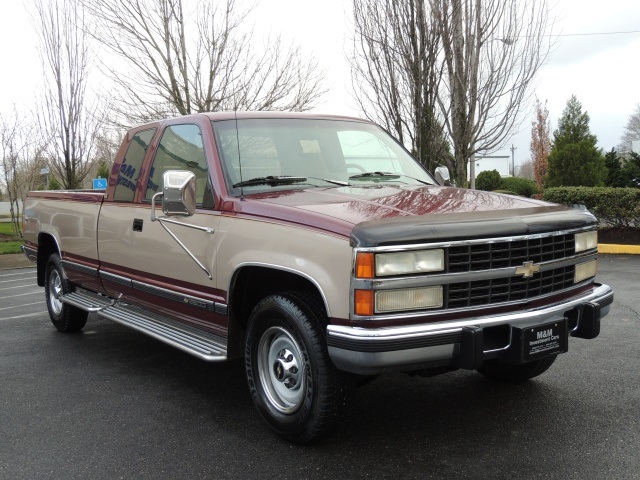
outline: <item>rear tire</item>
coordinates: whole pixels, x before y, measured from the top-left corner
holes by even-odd
[[[84,327],[87,321],[88,312],[68,304],[64,303],[59,299],[60,295],[71,293],[74,289],[67,279],[61,264],[60,258],[58,254],[52,254],[48,259],[45,275],[45,294],[47,307],[51,321],[58,331],[66,333],[78,332]]]
[[[245,348],[245,364],[248,383],[255,406],[263,418],[278,435],[297,443],[304,443],[329,432],[343,421],[347,415],[354,386],[350,376],[337,370],[329,357],[324,331],[325,327],[324,309],[314,297],[305,293],[284,293],[266,297],[258,303],[251,315],[247,332]]]
[[[550,368],[557,358],[557,355],[553,355],[537,360],[519,365],[509,365],[500,363],[496,360],[489,360],[484,362],[482,366],[477,371],[486,377],[490,379],[507,383],[520,383],[540,375]]]

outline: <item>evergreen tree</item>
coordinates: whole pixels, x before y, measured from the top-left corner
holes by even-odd
[[[100,160],[98,168],[96,174],[97,178],[104,178],[108,179],[110,175],[110,168],[105,160]]]
[[[596,147],[597,139],[595,135],[591,134],[589,127],[589,117],[587,112],[582,112],[582,106],[574,94],[567,104],[560,119],[558,128],[554,133],[554,143],[549,156],[546,186],[550,187],[565,186],[604,186],[607,175],[604,157],[601,150]]]
[[[640,155],[634,152],[631,152],[627,160],[624,164],[621,169],[620,177],[621,177],[623,184],[619,186],[634,188],[640,188]]]
[[[611,151],[606,153],[605,158],[605,164],[607,169],[606,186],[611,187],[625,187],[625,182],[622,176],[622,167],[621,163],[620,158],[613,147]]]

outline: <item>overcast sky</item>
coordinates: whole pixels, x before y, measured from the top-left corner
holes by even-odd
[[[557,0],[552,12],[556,19],[554,33],[560,34],[556,48],[538,76],[536,94],[542,101],[547,100],[553,131],[569,97],[574,93],[591,117],[590,129],[598,138],[599,146],[606,151],[617,145],[629,116],[640,101],[640,33],[595,35],[601,33],[640,31],[640,2],[636,0]],[[316,56],[326,71],[326,86],[331,90],[314,111],[361,116],[348,92],[350,84],[349,71],[345,56],[349,46],[350,30],[349,0],[257,0],[256,17],[256,30],[284,36],[300,44],[308,54]],[[41,72],[34,31],[23,6],[32,0],[3,0],[0,21],[0,52],[3,66],[0,82],[0,112],[6,112],[15,101],[19,108],[32,105],[31,100],[41,87]],[[529,159],[530,119],[525,119],[520,132],[515,134],[498,154],[510,154],[509,147],[514,144],[516,165]]]

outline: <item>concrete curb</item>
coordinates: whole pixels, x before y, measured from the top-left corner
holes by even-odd
[[[606,254],[640,254],[640,245],[630,245],[608,244],[598,244],[598,252]]]

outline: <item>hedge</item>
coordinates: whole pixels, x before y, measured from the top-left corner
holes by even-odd
[[[501,177],[500,173],[496,170],[487,170],[479,173],[475,180],[476,189],[486,191],[492,191],[498,189],[500,186],[501,181]]]
[[[585,205],[598,219],[602,226],[640,228],[640,189],[634,188],[590,187],[558,187],[545,189],[543,196],[544,200],[561,204],[578,204]]]
[[[501,179],[500,190],[505,190],[514,192],[521,196],[529,198],[535,194],[540,193],[536,182],[527,178],[515,177],[505,177]]]

